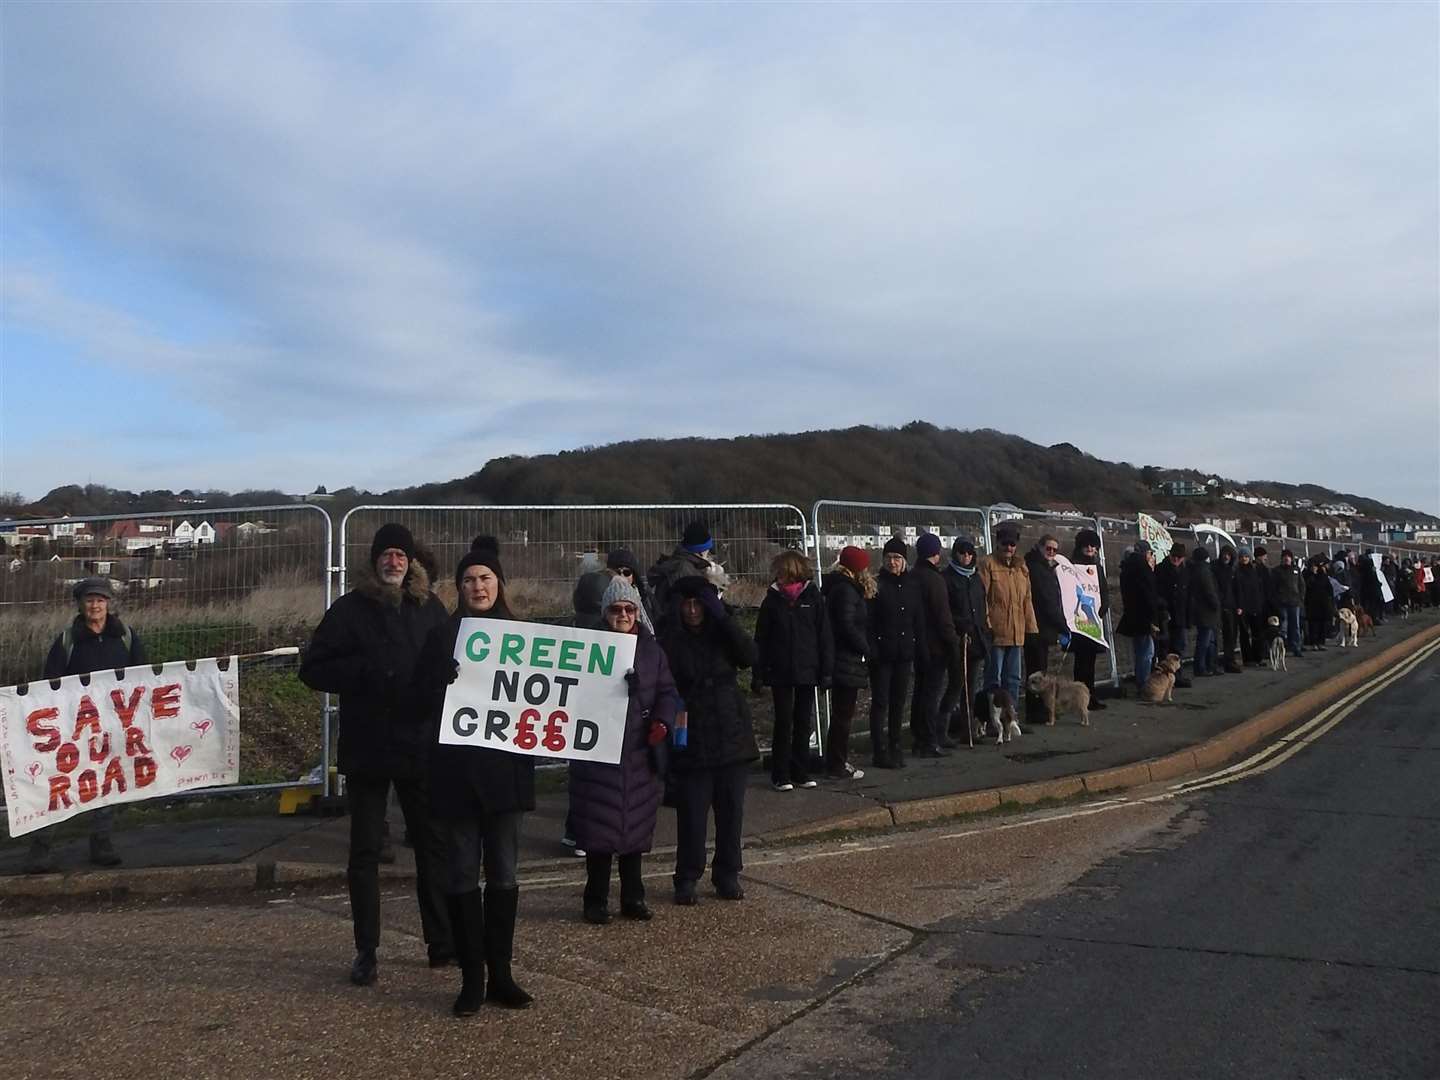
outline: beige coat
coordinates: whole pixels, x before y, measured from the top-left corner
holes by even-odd
[[[1008,564],[998,555],[989,555],[981,561],[978,572],[985,589],[987,622],[992,645],[998,647],[1022,646],[1027,633],[1038,633],[1032,602],[1029,572],[1023,559],[1016,553]]]

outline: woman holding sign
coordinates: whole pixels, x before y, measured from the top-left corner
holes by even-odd
[[[587,852],[587,879],[582,900],[585,921],[600,925],[610,922],[608,906],[612,861],[618,861],[621,887],[621,916],[645,921],[651,918],[642,877],[642,855],[651,849],[656,821],[663,794],[663,780],[654,766],[652,748],[667,741],[676,716],[677,692],[663,651],[640,619],[642,599],[638,589],[623,576],[614,577],[605,591],[601,606],[608,631],[637,636],[633,671],[626,675],[631,690],[619,765],[580,760],[570,764],[570,805],[577,846]]]
[[[526,1008],[533,999],[513,979],[511,968],[518,901],[517,867],[522,813],[535,809],[534,758],[480,747],[440,744],[438,734],[446,688],[456,677],[455,646],[462,618],[515,619],[506,602],[504,577],[495,540],[478,536],[455,570],[459,607],[449,620],[431,632],[416,671],[428,695],[434,733],[429,752],[431,812],[448,836],[446,897],[463,984],[452,1009],[456,1016],[473,1015],[485,999],[512,1008]],[[478,885],[482,868],[486,885],[483,895]]]

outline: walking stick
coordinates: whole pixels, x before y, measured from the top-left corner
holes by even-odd
[[[969,748],[974,749],[974,735],[973,726],[972,703],[968,673],[968,634],[962,634],[961,638],[962,656],[962,673],[964,689],[963,693],[966,722],[967,740]]]

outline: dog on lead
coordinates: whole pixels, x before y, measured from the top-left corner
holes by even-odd
[[[1353,647],[1358,647],[1359,623],[1353,611],[1348,608],[1340,608],[1337,612],[1339,624],[1336,645],[1343,648],[1347,644]]]
[[[1078,715],[1082,726],[1089,726],[1090,690],[1085,684],[1072,681],[1063,681],[1048,673],[1036,671],[1027,678],[1027,686],[1032,694],[1038,695],[1044,706],[1047,717],[1046,726],[1055,726],[1058,709],[1072,712]]]
[[[1286,660],[1287,651],[1285,641],[1280,629],[1280,621],[1278,616],[1271,615],[1266,620],[1266,636],[1268,640],[1268,652],[1269,666],[1272,671],[1288,671]]]
[[[1176,676],[1181,668],[1181,657],[1177,654],[1172,653],[1156,660],[1151,674],[1140,691],[1140,700],[1149,703],[1173,702],[1173,692]]]
[[[1358,636],[1372,636],[1376,633],[1374,621],[1370,615],[1363,610],[1356,611],[1356,617],[1358,621]]]
[[[975,715],[977,720],[976,741],[983,739],[986,733],[986,722],[984,718],[988,713],[990,730],[994,732],[997,746],[1022,735],[1015,702],[1005,689],[997,687],[979,695]]]

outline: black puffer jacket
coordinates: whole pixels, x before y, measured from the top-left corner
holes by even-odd
[[[339,770],[347,774],[418,779],[425,774],[431,718],[426,709],[427,700],[414,686],[415,667],[431,631],[449,619],[444,605],[429,592],[429,579],[420,564],[414,560],[401,588],[385,587],[372,573],[362,573],[358,587],[335,601],[325,614],[302,658],[298,677],[314,690],[339,694]]]
[[[823,576],[822,592],[827,604],[828,621],[833,641],[833,665],[832,686],[859,689],[869,686],[867,624],[867,611],[862,585],[848,574],[833,571]]]
[[[77,616],[70,627],[71,645],[67,658],[64,633],[58,635],[47,655],[43,671],[44,677],[48,679],[107,670],[116,670],[147,663],[146,654],[138,635],[131,629],[129,647],[124,643],[126,629],[120,618],[109,614],[99,635],[90,630],[83,617]]]
[[[870,646],[869,655],[871,663],[907,663],[913,661],[923,640],[924,626],[920,589],[909,571],[898,575],[882,572],[877,576],[877,595],[869,601],[868,633]]]
[[[793,602],[775,584],[768,590],[760,607],[755,632],[757,650],[756,671],[757,681],[768,686],[829,686],[833,670],[833,642],[829,625],[826,601],[812,582],[807,582]]]
[[[1120,577],[1123,614],[1116,632],[1131,637],[1142,637],[1152,633],[1152,628],[1159,625],[1160,605],[1154,571],[1143,554],[1133,551],[1122,561]]]
[[[1195,627],[1217,629],[1220,625],[1220,603],[1218,587],[1209,563],[1207,550],[1200,547],[1190,561],[1190,579],[1188,624]]]
[[[687,717],[687,747],[676,747],[671,756],[671,768],[681,771],[717,767],[756,760],[759,755],[746,699],[738,684],[737,670],[751,667],[755,660],[755,645],[738,621],[730,616],[717,620],[707,612],[699,630],[686,630],[678,616],[669,618],[660,626],[660,641],[669,662],[670,671]]]
[[[1068,629],[1061,600],[1060,588],[1056,568],[1047,561],[1039,548],[1032,548],[1024,557],[1030,575],[1032,603],[1040,636],[1052,642]]]
[[[1222,611],[1233,614],[1236,608],[1235,573],[1236,566],[1233,548],[1227,546],[1221,549],[1220,555],[1212,566],[1212,573],[1215,578]]]
[[[1307,621],[1321,623],[1338,618],[1336,601],[1329,575],[1322,569],[1313,567],[1304,573],[1305,591],[1305,608]]]
[[[535,810],[534,757],[481,747],[448,745],[438,743],[444,701],[462,617],[458,612],[430,632],[417,666],[417,689],[429,717],[428,754],[431,812],[439,818],[466,819],[485,814]],[[488,617],[510,618],[509,613],[497,613]]]
[[[911,574],[920,588],[921,602],[925,625],[923,638],[924,650],[916,654],[923,657],[925,667],[945,665],[952,656],[958,656],[960,642],[950,610],[948,589],[939,568],[926,560],[919,560]]]
[[[1287,567],[1282,560],[1281,565],[1270,570],[1269,578],[1276,606],[1282,607],[1299,606],[1304,602],[1305,587],[1301,568],[1292,561]]]
[[[1189,566],[1183,562],[1178,566],[1168,557],[1156,566],[1154,573],[1155,584],[1161,607],[1169,619],[1175,620],[1177,626],[1184,626],[1188,616]],[[1158,626],[1160,620],[1155,620]]]
[[[972,564],[970,575],[961,574],[952,560],[941,573],[947,588],[947,597],[952,622],[958,635],[968,635],[972,653],[987,650],[989,645],[988,635],[986,631],[986,604],[984,586],[976,566]]]
[[[1252,563],[1237,565],[1235,577],[1236,599],[1236,606],[1247,617],[1264,613],[1266,607],[1265,581],[1258,566]]]

